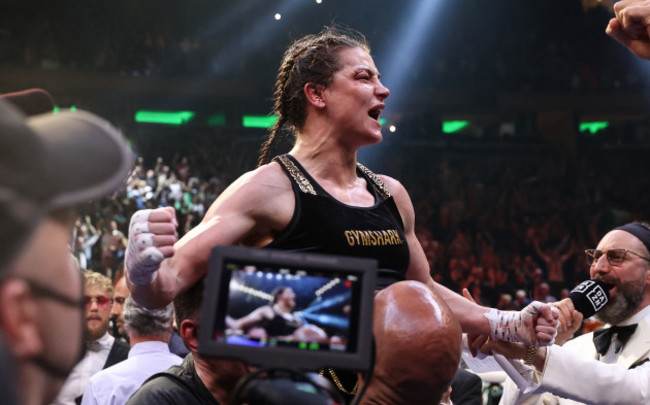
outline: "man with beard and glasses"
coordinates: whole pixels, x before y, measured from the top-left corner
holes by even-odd
[[[632,222],[614,229],[602,238],[596,249],[587,249],[586,253],[592,279],[599,279],[611,286],[609,303],[594,316],[607,324],[603,328],[567,341],[562,346],[556,345],[532,350],[522,345],[499,342],[483,338],[477,338],[473,345],[483,353],[499,353],[507,357],[518,372],[508,372],[512,378],[507,380],[500,404],[646,404],[650,402],[650,226],[646,223]],[[572,325],[563,336],[569,335],[579,328],[582,315],[574,310],[570,300],[566,299],[557,303],[561,311],[561,323],[568,319]],[[531,384],[515,384],[513,380],[522,378]],[[561,333],[556,341],[561,344],[564,339]]]
[[[81,403],[81,398],[87,383],[91,376],[98,372],[122,361],[128,357],[129,345],[123,341],[116,339],[108,333],[114,290],[111,280],[107,277],[97,272],[87,271],[85,275],[85,290],[84,297],[86,313],[86,342],[87,350],[84,357],[74,367],[53,404],[58,405],[71,405]]]
[[[0,239],[0,380],[0,403],[5,404],[47,404],[56,396],[66,377],[83,354],[83,286],[82,275],[71,254],[70,246],[75,217],[75,205],[110,194],[122,185],[131,170],[132,160],[124,139],[117,129],[101,118],[83,111],[61,111],[57,114],[51,113],[54,105],[50,94],[42,90],[30,90],[0,97]],[[6,393],[6,385],[13,389],[13,393]],[[22,113],[9,103],[20,106]],[[27,118],[24,114],[35,116]]]

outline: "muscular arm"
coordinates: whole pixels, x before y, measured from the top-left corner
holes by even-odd
[[[242,330],[246,329],[246,328],[262,321],[265,319],[271,319],[274,317],[273,310],[270,306],[266,305],[253,310],[250,314],[238,319],[227,318],[227,323],[228,327],[233,329]]]
[[[133,283],[130,273],[135,269],[129,269],[127,280],[130,290],[135,300],[146,307],[153,308],[164,306],[173,300],[176,295],[188,289],[207,273],[207,268],[212,248],[217,245],[232,245],[259,246],[267,242],[272,230],[282,229],[289,222],[293,209],[293,194],[288,180],[277,164],[269,164],[242,176],[224,191],[209,209],[201,223],[173,245],[159,247],[165,257],[151,283]],[[155,246],[161,246],[156,241]]]
[[[557,314],[554,314],[549,306],[538,303],[532,304],[521,312],[505,311],[500,312],[483,307],[462,297],[462,296],[435,282],[430,275],[427,260],[422,248],[414,233],[415,216],[412,202],[405,189],[398,181],[386,176],[381,176],[394,198],[403,221],[405,235],[410,249],[410,261],[407,278],[425,283],[433,293],[444,299],[458,320],[464,332],[468,333],[490,335],[502,339],[518,341],[525,341],[531,344],[548,344],[552,342],[557,328],[556,322]],[[483,315],[489,313],[491,321]],[[503,314],[508,321],[503,322]]]
[[[422,248],[414,233],[415,216],[412,203],[404,187],[398,181],[382,175],[382,179],[391,192],[400,212],[404,226],[405,236],[409,246],[410,256],[410,262],[407,274],[407,278],[425,283],[434,293],[444,299],[458,320],[464,332],[476,334],[490,334],[489,322],[483,315],[488,309],[470,301],[433,280],[429,272],[429,266]]]

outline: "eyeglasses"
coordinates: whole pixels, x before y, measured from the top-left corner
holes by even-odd
[[[105,308],[110,304],[114,301],[113,300],[107,297],[102,296],[96,297],[85,296],[85,303],[86,307],[91,307],[93,302],[95,302],[96,303],[98,308]]]
[[[608,263],[613,266],[619,266],[624,262],[627,253],[629,253],[639,257],[649,262],[650,262],[650,259],[643,256],[627,249],[610,249],[604,252],[600,250],[596,249],[585,249],[587,263],[590,267],[596,262],[597,262],[602,255],[605,254],[607,259]]]

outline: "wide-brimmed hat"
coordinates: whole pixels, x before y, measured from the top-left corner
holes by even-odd
[[[132,168],[133,158],[120,131],[105,120],[89,112],[63,110],[57,113],[50,112],[27,117],[12,104],[0,97],[0,273],[19,252],[42,219],[54,209],[71,206],[104,196],[118,189],[125,181]]]

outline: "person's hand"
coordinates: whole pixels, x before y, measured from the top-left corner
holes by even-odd
[[[489,336],[476,335],[467,333],[468,346],[473,357],[476,357],[478,353],[477,354],[478,347],[477,349],[476,345],[473,346],[471,342],[479,338],[486,338]],[[467,288],[462,288],[462,295],[467,299],[473,303],[477,303],[476,302],[471,295],[471,294]],[[481,352],[484,354],[490,354],[490,352]]]
[[[538,301],[533,301],[520,311],[502,311],[492,308],[483,315],[488,319],[490,327],[490,335],[492,339],[524,343],[529,346],[543,346],[553,344],[557,332],[559,312],[557,309]]]
[[[440,405],[450,405],[452,404],[450,396],[452,389],[451,384],[443,394],[440,400]]]
[[[535,322],[535,335],[538,341],[530,343],[525,341],[523,342],[533,346],[545,346],[554,344],[554,342],[558,332],[559,322],[559,312],[557,308],[537,301],[534,301],[521,311],[527,313]]]
[[[468,344],[469,348],[472,353],[480,352],[486,354],[500,354],[509,359],[520,359],[525,357],[527,350],[527,345],[520,343],[515,343],[503,341],[497,341],[487,336],[472,336],[468,335]]]
[[[171,257],[174,253],[174,244],[177,240],[176,233],[177,224],[175,212],[172,207],[164,207],[164,208],[141,210],[133,214],[129,228],[129,235],[125,260],[126,270],[129,280],[135,285],[144,285],[151,284],[154,280],[161,263],[167,257]]]
[[[610,20],[605,32],[614,39],[626,47],[637,56],[650,61],[650,0],[623,0],[614,4],[614,10],[617,17]]]
[[[574,333],[581,327],[583,316],[579,311],[575,310],[573,302],[568,298],[567,298],[550,305],[557,307],[559,314],[559,319],[558,333],[555,339],[555,344],[561,345],[573,336]]]

